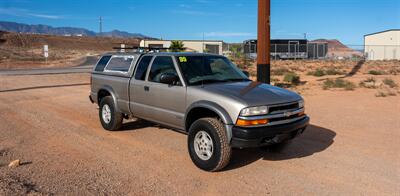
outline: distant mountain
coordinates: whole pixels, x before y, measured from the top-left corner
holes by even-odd
[[[100,35],[102,36],[109,37],[114,37],[127,38],[132,37],[145,39],[143,38],[151,38],[149,37],[139,33],[129,33],[124,31],[114,30],[112,31],[108,32],[104,32]]]
[[[52,26],[37,24],[39,25],[32,25],[20,23],[0,21],[0,31],[17,32],[25,33],[40,34],[62,35],[67,36],[81,35],[84,36],[99,36],[99,34],[93,31],[88,30],[84,28],[64,27],[52,27]],[[103,32],[100,36],[112,37],[127,38],[138,38],[142,39],[147,38],[145,39],[152,38],[138,33],[130,33],[118,30],[114,30],[110,32]]]

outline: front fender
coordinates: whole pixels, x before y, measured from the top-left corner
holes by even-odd
[[[225,129],[227,133],[228,139],[228,141],[230,141],[232,137],[232,130],[231,132],[234,123],[233,122],[230,116],[226,110],[224,108],[217,104],[213,102],[207,101],[199,101],[194,103],[193,103],[187,108],[184,121],[186,130],[188,130],[189,127],[186,124],[187,117],[190,111],[195,108],[205,108],[215,112],[221,119],[224,124]]]

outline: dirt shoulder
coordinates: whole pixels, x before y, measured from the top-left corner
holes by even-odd
[[[400,106],[400,100],[397,96],[383,97],[375,97],[375,89],[358,89],[351,91],[342,91],[320,90],[305,91],[306,109],[311,118],[311,126],[287,148],[281,152],[262,151],[258,149],[234,150],[231,163],[226,170],[215,173],[203,172],[195,167],[188,156],[185,135],[142,121],[126,122],[122,131],[108,132],[102,129],[99,120],[96,106],[91,104],[87,98],[89,90],[89,74],[68,74],[64,75],[21,76],[5,76],[0,78],[0,174],[0,195],[40,194],[109,195],[130,194],[152,195],[191,194],[200,195],[224,194],[239,195],[250,194],[263,195],[272,194],[287,195],[298,194],[302,195],[345,194],[393,195],[399,192],[400,159],[399,155],[400,121],[398,113]],[[25,164],[16,168],[8,168],[7,163],[18,158]]]
[[[84,60],[84,57],[102,54],[108,51],[113,51],[113,47],[118,47],[122,44],[126,44],[128,46],[138,45],[140,39],[130,38],[95,37],[58,36],[52,35],[30,34],[6,33],[0,35],[0,70],[9,69],[24,69],[39,68],[62,67],[68,67],[78,65]],[[43,49],[44,45],[48,45],[48,56],[47,61],[44,57],[44,53]]]

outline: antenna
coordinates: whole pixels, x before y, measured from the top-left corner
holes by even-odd
[[[102,33],[102,21],[103,23],[102,18],[100,15],[99,22],[99,34],[101,37]]]

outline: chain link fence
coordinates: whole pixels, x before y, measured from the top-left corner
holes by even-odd
[[[300,44],[296,42],[291,42],[287,44],[271,44],[270,52],[271,56],[271,60],[348,60],[356,61],[365,60],[400,60],[400,45],[344,45],[339,42],[332,44],[324,42],[309,42],[306,44]],[[6,69],[31,67],[31,64],[39,65],[45,67],[52,66],[49,64],[57,64],[57,66],[68,66],[79,63],[83,57],[102,53],[106,50],[100,50],[96,47],[91,48],[90,46],[82,49],[72,47],[56,48],[49,46],[49,58],[44,57],[43,45],[28,45],[33,41],[21,39],[12,40],[18,43],[8,44],[0,44],[0,69]],[[242,64],[249,65],[257,58],[257,45],[235,44],[224,44],[223,51],[224,55],[241,62]],[[110,45],[110,52],[112,47]]]
[[[339,42],[332,44],[321,42],[309,42],[306,44],[299,44],[295,43],[283,44],[271,44],[270,52],[271,56],[271,60],[352,60],[356,61],[365,60],[400,60],[400,45],[344,45]],[[257,57],[257,46],[249,44],[226,44],[224,54],[227,56],[232,56],[241,57],[242,55],[246,58],[255,60]]]

